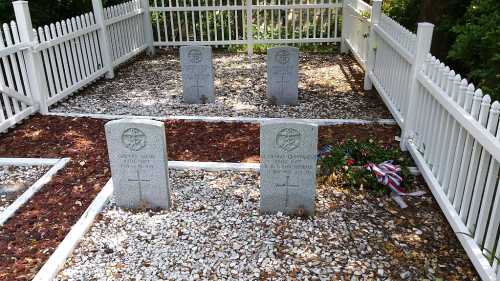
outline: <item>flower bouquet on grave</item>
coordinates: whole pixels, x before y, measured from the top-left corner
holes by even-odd
[[[384,182],[379,179],[368,167],[374,163],[383,163],[389,160],[394,159],[391,163],[399,167],[397,173],[400,179],[399,187],[410,186],[414,179],[407,168],[411,163],[410,158],[402,153],[398,148],[387,144],[374,142],[372,139],[365,141],[359,141],[350,138],[345,141],[335,145],[325,145],[320,151],[318,155],[318,159],[320,166],[320,181],[330,185],[343,186],[353,188],[367,189],[381,195],[391,191]]]

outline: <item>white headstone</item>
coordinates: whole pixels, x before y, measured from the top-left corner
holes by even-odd
[[[183,99],[185,103],[198,104],[211,103],[215,101],[214,86],[214,78],[211,47],[205,46],[184,46],[180,48],[181,67],[182,71],[183,93]]]
[[[170,194],[168,184],[168,162],[164,122],[149,120],[122,119],[108,122],[105,126],[108,151],[110,161],[116,204],[121,207],[130,208],[164,208],[166,209],[170,207]]]
[[[318,129],[316,125],[293,122],[287,122],[285,123],[269,123],[261,125],[260,134],[260,146],[261,166],[260,170],[261,178],[261,209],[262,213],[275,213],[280,212],[291,215],[314,215],[315,209],[316,173]]]
[[[281,105],[296,105],[298,101],[298,66],[299,52],[298,48],[292,47],[276,47],[267,49],[267,96],[274,104]]]

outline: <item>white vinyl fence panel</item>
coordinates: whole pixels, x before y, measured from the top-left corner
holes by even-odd
[[[368,55],[364,56],[349,40],[353,35],[360,41],[361,34],[346,33],[348,46],[360,63],[366,66],[365,88],[373,84],[404,132],[402,140],[403,147],[408,148],[440,206],[475,267],[483,280],[496,281],[500,280],[500,269],[498,264],[500,253],[500,191],[499,186],[500,164],[500,128],[499,124],[500,102],[492,102],[490,97],[483,93],[438,60],[429,54],[432,31],[432,25],[424,23],[419,25],[419,30],[417,35],[411,33],[396,22],[380,12],[381,3],[377,0],[374,5],[376,14],[371,16]]]
[[[99,27],[96,25],[93,13],[88,13],[83,15],[38,28],[36,33],[39,41],[33,50],[40,52],[42,56],[46,82],[48,86],[48,96],[47,103],[49,106],[59,101],[103,75],[105,71],[102,62],[97,31]]]
[[[30,45],[20,42],[20,38],[17,27],[16,22],[12,21],[10,25],[4,23],[0,34],[0,126],[0,133],[23,119],[36,112],[38,108],[33,102],[28,76],[25,63],[24,52]]]
[[[379,24],[374,26],[373,31],[374,40],[375,44],[374,49],[375,55],[372,69],[366,70],[371,72],[375,79],[372,79],[376,85],[382,98],[386,104],[390,104],[389,108],[399,125],[403,127],[404,119],[404,114],[406,113],[410,89],[411,72],[415,59],[416,36],[382,13]]]
[[[329,42],[337,42],[341,41],[339,26],[339,11],[342,6],[337,0],[320,1],[322,0],[297,0],[154,0],[151,4],[152,19],[155,23],[153,26],[156,46],[207,45],[225,46],[239,44],[247,44],[250,50],[254,44],[322,43]]]
[[[345,48],[348,48],[359,63],[365,69],[368,57],[368,39],[370,31],[370,24],[371,6],[370,6],[361,0],[344,0],[343,9],[342,37],[344,40],[345,47],[343,46],[343,52],[346,52]]]
[[[145,11],[141,8],[141,4],[139,0],[133,0],[122,4],[106,8],[104,12],[104,18],[106,23],[113,61],[113,65],[116,66],[120,64],[141,52],[147,47],[145,40],[143,15]]]
[[[418,89],[416,98],[421,110],[417,110],[416,119],[411,121],[410,142],[409,149],[419,165],[426,170],[424,174],[429,181],[433,192],[475,266],[484,280],[495,280],[499,262],[494,257],[497,253],[500,222],[500,209],[499,170],[500,152],[498,123],[500,110],[500,102],[491,103],[491,98],[487,95],[483,96],[482,91],[477,89],[436,59],[429,56],[426,61],[424,69],[417,74]]]

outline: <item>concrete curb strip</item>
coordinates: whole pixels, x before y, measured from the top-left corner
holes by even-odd
[[[64,158],[62,159],[56,159],[57,161],[55,165],[44,175],[38,180],[20,196],[11,204],[0,214],[0,226],[2,225],[10,218],[14,215],[16,211],[29,201],[30,198],[41,189],[44,185],[48,183],[56,173],[60,170],[69,162],[70,158]],[[41,165],[39,164],[34,164],[24,164],[27,165]],[[51,162],[50,161],[46,161],[45,163]],[[28,163],[27,161],[23,163]],[[54,159],[49,159],[50,160]]]
[[[91,226],[97,216],[101,211],[112,195],[113,189],[112,180],[110,179],[91,204],[72,228],[47,261],[35,276],[32,281],[49,281],[56,277],[58,273],[81,239]]]
[[[117,115],[107,114],[91,114],[69,113],[49,113],[48,116],[75,117],[83,117],[99,119],[126,119],[130,118],[137,119],[150,119],[163,121],[168,120],[181,120],[192,121],[215,122],[240,122],[251,123],[274,122],[302,122],[320,125],[331,125],[354,124],[362,125],[367,124],[396,125],[398,123],[393,119],[377,119],[373,120],[353,119],[304,119],[282,118],[264,118],[242,117],[220,117],[198,116],[168,116],[164,117],[152,116]]]

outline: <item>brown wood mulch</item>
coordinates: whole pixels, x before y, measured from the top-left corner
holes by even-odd
[[[15,215],[15,219],[8,220],[0,229],[0,280],[30,280],[42,266],[110,177],[110,173],[104,129],[105,120],[86,118],[74,118],[36,115],[13,130],[0,136],[0,157],[33,157],[54,158],[71,157],[71,161]],[[179,121],[166,121],[169,160],[242,162],[259,162],[259,125],[246,123],[214,123]],[[321,126],[319,146],[344,139],[349,136],[360,139],[367,138],[375,138],[379,141],[397,145],[393,138],[400,133],[398,126],[364,125]]]

